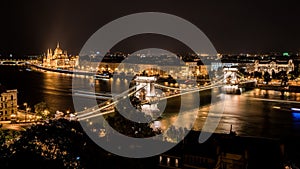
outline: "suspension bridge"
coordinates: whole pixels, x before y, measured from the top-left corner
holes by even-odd
[[[0,60],[0,65],[15,66],[23,66],[29,63],[27,62],[29,61],[23,60],[12,60],[6,59],[8,60]]]
[[[171,87],[156,83],[155,77],[137,76],[135,80],[136,84],[132,87],[125,91],[117,95],[109,95],[112,97],[108,97],[108,95],[102,96],[100,97],[107,99],[107,100],[98,105],[88,108],[77,113],[77,118],[79,121],[84,120],[112,113],[116,112],[115,111],[114,107],[120,102],[134,95],[140,98],[140,102],[141,106],[146,105],[154,105],[158,103],[156,102],[184,95],[211,89],[216,88],[220,88],[224,86],[224,76],[221,76],[209,85],[200,87],[196,85],[191,87]],[[160,94],[155,93],[156,89],[160,89],[160,91],[168,91],[168,94],[164,93]],[[94,97],[98,97],[94,95]]]

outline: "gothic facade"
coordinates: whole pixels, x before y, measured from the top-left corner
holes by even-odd
[[[67,54],[67,51],[63,51],[60,47],[59,43],[57,43],[57,46],[55,50],[53,52],[51,48],[47,50],[47,53],[43,59],[43,65],[44,67],[62,69],[68,69],[73,68],[78,66],[79,56],[71,56]]]

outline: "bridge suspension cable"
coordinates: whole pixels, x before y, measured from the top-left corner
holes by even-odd
[[[114,110],[109,110],[102,112],[101,111],[112,106],[116,104],[120,101],[127,98],[128,97],[134,94],[139,91],[145,87],[147,86],[145,85],[140,88],[140,89],[132,91],[134,89],[138,86],[136,85],[118,95],[117,95],[111,99],[100,104],[96,106],[94,106],[92,110],[88,109],[82,111],[78,113],[79,115],[77,116],[78,120],[82,120],[85,119],[102,115],[107,114],[114,112]],[[131,91],[133,92],[130,92]],[[131,93],[128,93],[129,92]]]
[[[112,106],[116,104],[120,101],[134,94],[147,86],[147,85],[142,86],[142,87],[137,90],[135,90],[138,85],[135,85],[129,89],[117,95],[113,95],[112,98],[102,103],[77,113],[78,114],[80,114],[77,116],[78,120],[84,120],[90,118],[99,116],[111,113],[115,112],[114,111]],[[217,81],[207,86],[200,87],[189,89],[178,88],[170,87],[162,85],[155,83],[153,84],[157,87],[174,90],[178,90],[182,91],[178,94],[176,94],[159,98],[159,100],[162,100],[182,95],[205,90],[223,86],[223,80],[224,74],[216,79]]]

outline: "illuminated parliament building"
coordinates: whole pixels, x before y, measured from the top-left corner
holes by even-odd
[[[59,43],[57,43],[57,46],[53,53],[52,49],[47,49],[47,53],[43,59],[43,65],[44,67],[62,69],[71,69],[78,66],[78,64],[79,56],[72,56],[67,54],[67,51],[63,51],[60,47]]]

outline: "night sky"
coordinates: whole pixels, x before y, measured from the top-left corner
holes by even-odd
[[[43,53],[49,48],[54,49],[58,40],[61,44],[62,48],[66,50],[71,54],[78,54],[83,45],[93,33],[107,23],[125,15],[141,12],[163,12],[179,16],[189,21],[199,27],[207,36],[213,44],[219,53],[246,53],[269,52],[280,52],[289,51],[296,52],[300,51],[300,7],[296,1],[265,1],[261,0],[237,1],[231,1],[209,0],[205,1],[197,0],[147,0],[132,1],[126,0],[119,1],[111,0],[103,0],[91,1],[75,0],[69,1],[65,0],[27,0],[23,1],[5,0],[0,2],[1,25],[0,42],[0,55],[6,56],[12,53],[14,57],[26,55],[38,55]],[[131,52],[135,50],[147,47],[162,47],[175,52],[182,49],[180,48],[181,44],[169,38],[156,36],[151,37],[147,34],[148,38],[142,36],[128,39],[128,41],[124,40],[123,46],[119,45],[115,50],[129,50],[123,52]]]

